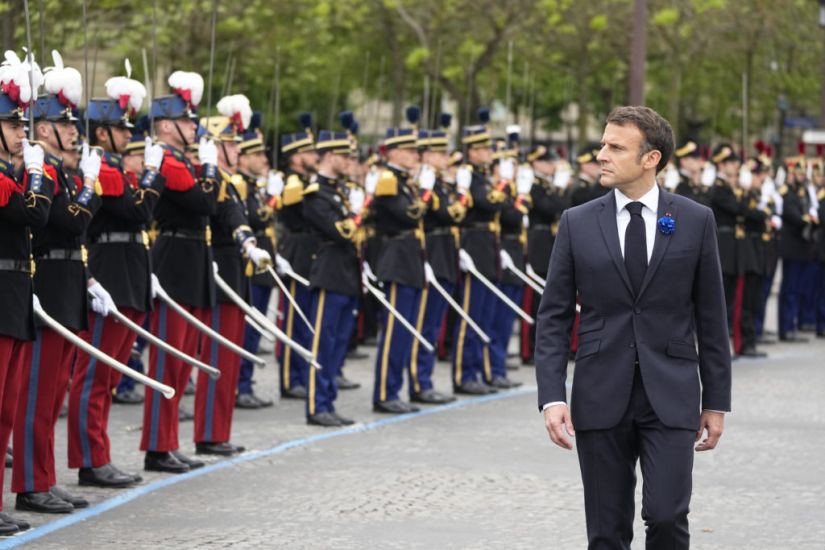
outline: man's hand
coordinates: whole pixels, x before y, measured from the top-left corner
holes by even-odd
[[[714,449],[723,433],[724,425],[724,413],[709,411],[703,411],[700,418],[700,427],[695,436],[695,440],[699,441],[704,431],[707,430],[707,437],[696,446],[696,451],[705,451]]]
[[[564,404],[559,404],[546,408],[543,413],[544,414],[545,426],[551,439],[556,445],[569,450],[573,450],[573,444],[567,436],[567,434],[575,438],[575,432],[568,406]]]

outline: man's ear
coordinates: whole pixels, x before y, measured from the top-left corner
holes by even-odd
[[[651,169],[655,169],[658,165],[662,157],[661,151],[657,150],[652,150],[646,155],[646,159],[643,166],[646,170]]]

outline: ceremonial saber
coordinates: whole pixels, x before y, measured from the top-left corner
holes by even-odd
[[[192,357],[164,341],[142,327],[115,309],[110,311],[109,315],[113,316],[116,320],[156,347],[161,349],[179,359],[207,373],[213,379],[218,379],[221,374],[219,370]]]
[[[537,274],[528,262],[526,266],[526,271],[527,275],[531,277],[535,282],[544,287],[546,286],[545,281]]]
[[[543,289],[535,282],[525,273],[513,265],[508,265],[506,268],[534,290],[536,292],[543,295]]]
[[[249,325],[257,332],[263,337],[267,340],[271,342],[275,342],[275,338],[271,334],[260,327],[249,315],[244,315],[245,322]]]
[[[373,286],[369,281],[368,277],[363,277],[362,282],[367,289],[388,311],[391,315],[399,321],[401,325],[405,328],[431,353],[435,351],[434,346],[421,334],[387,301],[383,292]]]
[[[310,281],[295,272],[291,270],[283,273],[293,279],[300,284],[305,287],[310,287]]]
[[[494,284],[480,273],[472,262],[468,266],[468,272],[474,276],[485,286],[503,302],[529,324],[534,326],[535,322],[534,319],[511,300]],[[462,248],[461,252],[463,252],[469,256]]]
[[[156,295],[189,323],[193,325],[200,331],[224,347],[257,365],[265,365],[265,361],[232,342],[213,330],[172,299],[163,288],[159,287],[156,290]]]
[[[35,136],[34,131],[34,107],[36,99],[36,92],[34,88],[34,55],[32,50],[29,7],[28,0],[24,0],[23,4],[25,19],[25,25],[27,44],[30,67],[29,69],[30,95],[30,121],[28,125],[28,139],[31,144],[34,140]],[[83,6],[84,30],[85,34],[85,0]]]
[[[311,334],[315,334],[314,328],[305,315],[279,276],[272,266],[268,266],[267,269],[270,274],[273,278],[278,286],[301,319],[308,328]]]
[[[41,321],[57,332],[65,339],[81,350],[105,364],[140,383],[145,385],[162,394],[165,398],[170,399],[175,396],[175,389],[136,371],[99,350],[87,342],[70,331],[55,320],[44,311],[38,302],[34,302],[34,312]]]
[[[427,282],[438,291],[445,300],[463,320],[467,322],[470,327],[475,331],[485,344],[489,344],[491,340],[488,336],[463,309],[450,295],[437,280],[434,278]]]
[[[290,338],[256,309],[251,307],[222,279],[217,272],[214,276],[217,285],[232,302],[264,329],[273,335],[283,343],[291,348],[305,359],[312,366],[317,369],[321,369],[314,356],[311,351],[305,348]]]

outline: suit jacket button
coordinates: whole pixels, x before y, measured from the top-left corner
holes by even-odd
[[[630,348],[634,348],[636,347],[635,343],[631,343],[629,346]]]
[[[642,310],[640,307],[636,307],[635,306],[634,311],[636,314],[641,314]]]

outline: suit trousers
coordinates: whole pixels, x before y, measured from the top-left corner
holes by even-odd
[[[437,343],[449,304],[440,293],[431,286],[427,286],[422,292],[420,302],[416,327],[426,340],[434,345]],[[421,346],[418,340],[413,340],[411,358],[409,364],[409,391],[410,395],[433,389],[432,376],[436,360],[436,351],[430,352]],[[440,279],[438,281],[448,294],[452,295],[455,288],[454,284],[446,279]]]
[[[408,369],[411,357],[413,337],[409,331],[401,325],[394,317],[385,310],[381,312],[383,328],[379,336],[375,369],[375,379],[373,399],[373,403],[398,400],[400,391],[403,385],[404,372]],[[388,301],[412,326],[416,326],[422,292],[420,289],[392,282],[384,285]]]
[[[167,452],[179,449],[179,406],[190,377],[193,366],[152,346],[150,350],[148,376],[174,388],[176,392],[174,397],[167,399],[158,392],[147,387],[145,393],[144,409],[140,450],[145,451]],[[153,334],[192,357],[197,357],[201,336],[201,332],[185,320],[164,302],[157,304],[151,315],[151,330]],[[209,326],[211,321],[211,308],[200,308],[183,305],[190,313]]]
[[[311,349],[322,369],[308,368],[307,382],[306,414],[309,416],[324,412],[335,412],[334,403],[337,396],[336,380],[345,357],[348,343],[355,320],[357,304],[357,297],[331,292],[324,289],[313,289],[311,295],[310,320],[315,331]]]
[[[111,463],[110,442],[107,434],[113,389],[117,387],[123,375],[82,351],[78,351],[70,389],[68,427],[68,456],[70,468],[85,468],[98,467]],[[105,353],[123,363],[128,361],[136,334],[110,316],[104,317],[90,312],[90,330],[79,334],[83,339]],[[118,310],[128,318],[138,324],[142,324],[147,315],[140,311],[123,307]]]
[[[692,486],[693,450],[695,431],[669,428],[658,419],[647,397],[639,369],[637,365],[630,401],[627,410],[617,426],[603,430],[578,430],[576,440],[585,496],[585,508],[589,550],[629,549],[633,536],[633,526],[635,505],[636,463],[640,461],[643,483],[642,517],[646,525],[646,549],[651,550],[672,550],[689,548],[688,516]]]
[[[14,422],[13,437],[15,453],[12,475],[12,492],[19,493],[48,491],[56,482],[54,450],[55,440],[55,427],[66,393],[71,369],[75,354],[75,348],[55,331],[47,328],[37,329],[35,341],[25,347],[18,397],[18,406]]]
[[[0,334],[0,448],[5,453],[12,430],[18,405],[18,387],[24,359],[25,349],[30,343]],[[2,490],[6,468],[0,468],[0,497],[2,497]],[[0,511],[2,511],[2,498],[0,498]]]
[[[261,312],[266,315],[272,288],[268,286],[251,284],[250,305]],[[239,394],[247,394],[252,393],[254,366],[248,359],[243,358],[240,363],[240,369],[237,389]],[[257,353],[261,337],[260,333],[250,325],[246,325],[244,330],[243,341],[243,348],[253,354]]]
[[[489,383],[494,379],[499,378],[503,379],[507,377],[506,363],[508,347],[513,332],[513,328],[517,313],[495,296],[495,312],[490,323],[491,331],[487,334],[491,337],[490,350],[490,374],[485,373],[485,381]],[[524,291],[524,286],[504,283],[498,283],[499,289],[517,305],[521,305]]]
[[[289,347],[279,343],[279,352],[280,389],[282,393],[296,387],[306,387],[309,367],[308,362]],[[311,348],[313,336],[308,327],[296,312],[292,304],[286,298],[282,298],[283,304],[283,313],[281,328],[285,334],[307,349]],[[288,288],[295,301],[307,317],[311,320],[312,297],[309,289],[305,287],[293,279],[290,279]]]
[[[469,382],[492,378],[489,356],[489,349],[474,330],[470,328],[465,320],[457,319],[454,328],[452,363],[454,384],[459,385]],[[464,311],[473,319],[484,332],[490,336],[490,330],[498,299],[487,287],[476,278],[469,274],[465,273],[461,289],[461,303]]]

